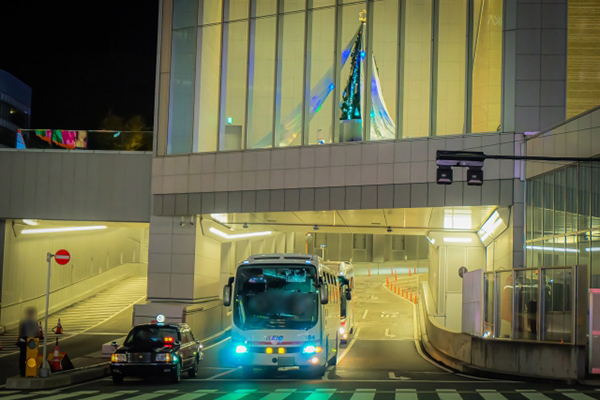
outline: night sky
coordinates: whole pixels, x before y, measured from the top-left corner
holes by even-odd
[[[7,0],[0,2],[0,67],[32,87],[32,128],[77,129],[90,129],[101,128],[102,121],[109,111],[126,119],[141,114],[149,127],[153,123],[156,47],[158,12],[158,0],[82,1],[53,1]]]

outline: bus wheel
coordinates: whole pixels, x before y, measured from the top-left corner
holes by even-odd
[[[242,374],[243,378],[252,378],[254,374],[254,370],[252,366],[242,366]]]

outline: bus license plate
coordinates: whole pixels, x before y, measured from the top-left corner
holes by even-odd
[[[294,358],[292,357],[280,357],[278,360],[278,366],[293,366],[295,365]]]

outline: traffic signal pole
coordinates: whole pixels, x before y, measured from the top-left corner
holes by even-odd
[[[45,318],[44,328],[43,349],[43,357],[42,366],[39,370],[39,377],[44,378],[48,377],[50,373],[50,367],[47,360],[47,348],[48,326],[49,302],[50,283],[51,277],[51,262],[54,255],[49,252],[47,254],[47,264],[48,268],[47,275],[47,288],[46,295]]]

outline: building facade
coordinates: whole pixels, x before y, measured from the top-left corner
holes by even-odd
[[[538,163],[486,159],[483,186],[469,186],[464,169],[455,170],[452,185],[437,185],[436,150],[460,150],[512,156],[533,154],[532,144],[547,132],[600,103],[600,93],[592,83],[598,49],[584,42],[590,38],[589,20],[600,11],[584,2],[508,0],[162,0],[160,9],[156,107],[148,270],[148,304],[136,308],[136,318],[148,318],[160,305],[173,304],[173,317],[188,315],[194,328],[207,333],[228,325],[227,310],[219,306],[220,291],[239,261],[251,254],[265,252],[311,252],[332,259],[352,259],[362,273],[417,267],[427,271],[439,322],[451,329],[460,330],[462,285],[457,269],[496,271],[529,266],[594,262],[593,169],[580,164],[551,172],[538,170]],[[547,240],[562,244],[563,251],[547,250]],[[574,216],[573,204],[588,214]]]
[[[32,89],[27,85],[14,76],[5,71],[0,70],[0,147],[16,148],[18,139],[18,130],[22,128],[29,128],[30,121]]]

